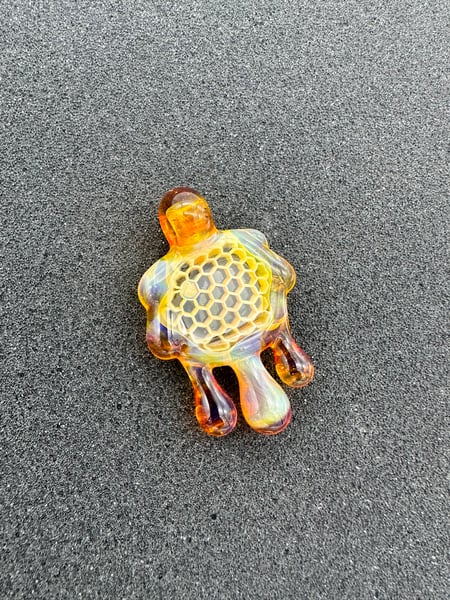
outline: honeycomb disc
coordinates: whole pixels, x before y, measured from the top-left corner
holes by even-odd
[[[227,351],[237,343],[255,332],[266,329],[273,317],[270,305],[271,269],[266,263],[251,254],[242,246],[236,243],[227,243],[213,249],[209,253],[187,258],[179,266],[171,276],[169,286],[161,312],[162,321],[165,326],[183,335],[193,344],[205,350]]]

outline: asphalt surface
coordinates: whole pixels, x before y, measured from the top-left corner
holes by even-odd
[[[446,475],[448,471],[448,352],[446,324],[448,300],[448,120],[447,70],[448,4],[443,1],[233,1],[11,2],[0,5],[2,34],[0,148],[2,205],[0,471],[0,598],[211,599],[447,599],[447,554],[449,545]],[[145,346],[145,315],[135,293],[139,277],[167,248],[155,215],[163,192],[176,185],[194,186],[208,198],[219,228],[259,228],[296,269],[299,280],[288,301],[293,332],[317,366],[315,382],[305,390],[288,390],[295,414],[291,426],[279,436],[265,437],[251,431],[240,418],[238,428],[225,439],[211,439],[196,426],[190,385],[180,365],[154,359]],[[236,394],[235,379],[226,369],[219,377]]]

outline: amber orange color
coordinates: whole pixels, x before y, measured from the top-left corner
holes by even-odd
[[[147,340],[150,350],[161,359],[179,359],[193,384],[197,421],[209,435],[222,436],[231,432],[236,424],[237,414],[234,402],[218,383],[213,374],[214,367],[229,365],[235,370],[239,383],[242,414],[249,425],[258,432],[272,434],[282,431],[291,420],[291,407],[285,392],[266,370],[261,362],[260,353],[267,347],[272,348],[278,375],[283,382],[292,387],[303,387],[313,379],[314,369],[308,356],[294,341],[289,328],[286,298],[295,283],[295,272],[288,262],[270,249],[264,235],[255,230],[217,230],[206,200],[194,189],[182,187],[170,190],[162,199],[159,210],[160,224],[170,246],[169,252],[146,272],[141,279],[138,291],[139,297],[147,312]]]

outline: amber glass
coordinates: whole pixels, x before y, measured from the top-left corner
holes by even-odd
[[[286,393],[265,369],[260,359],[260,353],[269,346],[273,350],[277,372],[281,380],[289,386],[302,387],[312,381],[314,369],[309,357],[296,343],[289,330],[286,298],[295,283],[295,272],[289,263],[270,249],[264,235],[255,230],[217,230],[207,202],[198,192],[189,188],[175,188],[164,195],[159,208],[159,221],[170,246],[169,252],[146,272],[141,279],[138,291],[140,299],[147,311],[147,341],[150,349],[159,359],[180,359],[193,385],[197,421],[209,435],[224,436],[235,428],[237,412],[233,401],[216,380],[213,373],[214,367],[230,365],[238,377],[242,413],[248,424],[259,433],[272,434],[282,431],[291,419],[291,407]]]

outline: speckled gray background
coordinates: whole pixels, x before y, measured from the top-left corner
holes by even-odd
[[[1,498],[0,598],[203,599],[446,599],[446,414],[448,370],[445,347],[447,185],[445,143],[448,132],[445,43],[449,22],[447,1],[348,1],[290,0],[22,2],[10,0],[1,4],[2,301]],[[260,228],[298,271],[298,283],[289,300],[294,334],[316,362],[317,380],[305,391],[289,391],[294,408],[294,422],[282,435],[268,439],[252,432],[241,422],[233,435],[221,440],[207,438],[196,426],[189,383],[178,364],[157,362],[144,347],[145,316],[134,292],[141,273],[167,250],[155,216],[159,199],[169,187],[185,184],[198,188],[209,199],[219,226]],[[236,392],[236,382],[225,372],[222,379]]]

